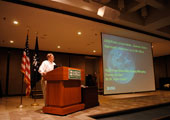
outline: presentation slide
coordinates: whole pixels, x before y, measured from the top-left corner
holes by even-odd
[[[104,94],[110,94],[129,93],[134,92],[151,91],[155,90],[155,83],[153,65],[152,47],[151,43],[134,40],[122,37],[112,35],[104,34],[102,32],[102,38],[103,58],[103,63],[104,83]]]

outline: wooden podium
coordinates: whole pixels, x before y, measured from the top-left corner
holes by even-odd
[[[81,80],[85,79],[84,78],[84,71],[83,71],[80,69],[73,68],[67,67],[60,67],[58,68],[57,68],[52,71],[48,72],[46,76],[44,76],[45,80],[47,80],[46,97],[46,106],[43,107],[43,112],[46,113],[56,114],[61,115],[65,115],[74,112],[84,109],[84,107],[85,105],[81,103]]]

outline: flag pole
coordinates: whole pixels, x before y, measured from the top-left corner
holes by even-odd
[[[39,106],[39,105],[36,101],[36,97],[34,97],[34,103],[31,104],[31,106]],[[36,82],[35,84],[35,92],[36,90]],[[37,76],[37,73],[36,74]]]
[[[20,105],[16,107],[19,108],[23,108],[24,107],[22,101],[24,100],[22,99],[23,97],[22,93],[23,95],[23,84],[24,74],[22,74],[22,79],[21,92],[20,101]]]
[[[39,106],[39,105],[36,101],[36,97],[34,97],[34,103],[31,104],[31,106]],[[36,71],[35,79],[37,80],[37,73]],[[36,92],[36,88],[37,84],[35,82],[35,90]]]
[[[36,101],[36,97],[34,97],[34,103],[31,104],[31,106],[39,106],[39,105]],[[37,71],[36,69],[35,79],[37,82]],[[37,33],[36,31],[36,43],[37,41],[38,31]],[[35,81],[35,92],[37,87],[36,88],[37,85]]]
[[[23,83],[25,76],[25,75],[22,70],[22,79],[21,92],[20,101],[20,105],[16,107],[21,108],[25,107],[23,105]],[[29,33],[29,28],[27,28],[27,38]],[[23,61],[23,56],[22,59]],[[24,51],[25,51],[25,50],[24,49]],[[24,55],[24,52],[23,53]],[[21,64],[21,66],[22,66],[22,65]],[[22,68],[21,67],[21,69],[22,69]],[[25,71],[24,70],[24,72],[25,72]]]

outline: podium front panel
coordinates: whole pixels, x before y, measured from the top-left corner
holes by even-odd
[[[49,106],[55,106],[62,107],[72,105],[79,103],[81,103],[81,89],[80,84],[81,86],[81,81],[79,80],[70,80],[64,81],[66,80],[62,81],[64,80],[59,80],[57,81],[47,81],[47,86],[46,93],[47,91],[46,96],[47,96],[46,99],[46,104]]]

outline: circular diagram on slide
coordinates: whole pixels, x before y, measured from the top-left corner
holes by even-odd
[[[117,49],[114,49],[110,51],[108,55],[107,66],[107,68],[113,70],[110,74],[112,74],[112,81],[113,79],[116,83],[125,84],[129,83],[133,78],[134,76],[134,72],[131,71],[135,70],[135,61],[134,61],[132,56],[130,52],[125,51]]]

